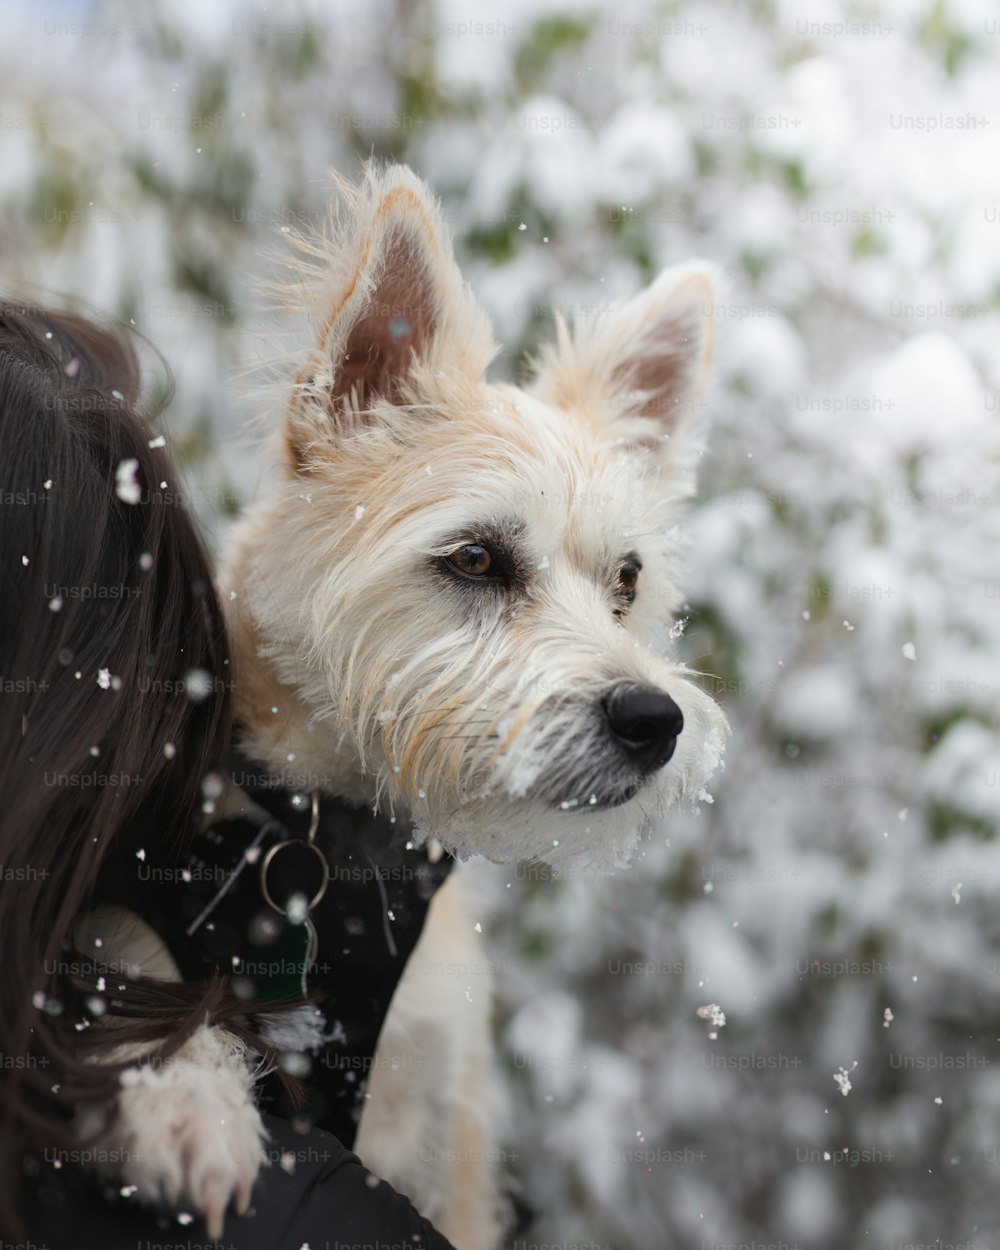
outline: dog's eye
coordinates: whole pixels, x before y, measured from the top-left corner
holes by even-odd
[[[619,596],[628,603],[632,603],[635,599],[638,576],[642,566],[640,561],[634,557],[628,557],[622,562],[617,572],[617,588]]]
[[[450,565],[465,576],[475,578],[485,577],[493,570],[494,560],[490,550],[478,544],[468,544],[451,553],[447,558]]]

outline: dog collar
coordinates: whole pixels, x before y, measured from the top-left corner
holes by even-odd
[[[257,931],[282,957],[263,961],[268,974],[252,976],[252,996],[261,1002],[308,995],[311,969],[317,962],[320,946],[314,915],[331,884],[368,879],[379,887],[378,902],[382,904],[382,933],[388,956],[395,961],[401,953],[393,929],[399,917],[381,883],[391,860],[397,860],[401,847],[409,852],[415,849],[405,838],[410,827],[369,808],[355,806],[319,790],[301,791],[285,785],[235,751],[227,760],[227,772],[237,792],[225,819],[212,825],[199,841],[197,866],[202,876],[219,879],[219,887],[187,926],[186,935],[193,938],[205,925],[214,927],[228,895],[234,893],[247,903],[252,892],[247,883],[256,879],[261,900],[281,921],[259,915]],[[450,859],[434,875],[436,889],[450,868]],[[421,854],[410,856],[412,871],[420,864]],[[426,904],[431,896],[422,888],[419,895]],[[239,956],[233,953],[234,969],[239,972]],[[252,832],[250,843],[239,848],[239,844]],[[352,927],[359,929],[363,921],[357,917]],[[369,904],[363,910],[371,915],[374,908]],[[413,942],[402,943],[408,952]],[[228,872],[222,863],[229,858]]]
[[[400,972],[418,937],[430,899],[450,871],[451,859],[413,845],[411,824],[316,790],[306,792],[286,786],[237,751],[227,759],[227,772],[237,791],[224,819],[213,824],[197,841],[192,869],[218,885],[186,927],[186,936],[217,929],[220,916],[232,913],[233,897],[244,907],[256,905],[255,938],[281,946],[282,959],[263,961],[270,974],[252,976],[248,994],[262,1002],[309,994],[323,935],[338,943],[342,935],[329,933],[328,913],[354,907],[346,922],[349,935],[366,934]],[[332,888],[334,899],[318,917],[317,910]],[[334,951],[324,942],[321,953],[328,959]],[[233,951],[233,968],[239,973],[238,955]],[[261,902],[273,915],[262,913]]]
[[[293,788],[276,779],[263,768],[237,751],[232,751],[225,762],[229,779],[240,794],[248,798],[284,828],[290,838],[311,840],[310,829],[322,841],[348,836],[363,840],[377,850],[409,838],[410,824],[368,807],[356,805],[316,789],[306,790]],[[251,809],[244,804],[238,810],[239,815],[247,815]]]

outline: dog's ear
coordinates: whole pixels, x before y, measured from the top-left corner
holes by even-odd
[[[577,318],[571,330],[560,318],[557,327],[557,342],[544,351],[537,366],[537,393],[547,401],[585,416],[616,441],[631,446],[662,446],[664,438],[675,436],[689,425],[707,377],[713,341],[713,311],[721,296],[722,278],[717,267],[706,261],[692,261],[665,269],[645,291],[623,303],[611,305],[599,317]]]
[[[364,184],[357,189],[338,181],[340,204],[328,236],[321,244],[307,243],[313,276],[311,302],[320,341],[299,373],[290,421],[290,445],[302,449],[344,427],[376,419],[379,405],[405,402],[417,368],[480,379],[495,350],[489,325],[460,276],[436,199],[424,183],[405,166],[368,167]]]

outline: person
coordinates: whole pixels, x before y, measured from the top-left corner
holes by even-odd
[[[224,767],[231,727],[227,643],[207,558],[188,514],[162,439],[140,409],[140,370],[127,336],[81,317],[7,300],[0,304],[0,876],[0,1242],[32,1241],[53,1250],[107,1250],[139,1244],[207,1245],[204,1224],[182,1212],[156,1213],[81,1165],[100,1155],[98,1145],[78,1139],[73,1122],[80,1108],[97,1106],[112,1115],[124,1063],[98,1062],[112,1020],[115,1044],[143,1043],[149,1061],[167,1060],[204,1021],[238,1023],[249,1009],[218,974],[200,982],[157,983],[81,960],[72,935],[121,845],[133,845],[137,830],[155,863],[181,864],[197,835],[203,777]],[[275,1165],[261,1172],[247,1217],[228,1216],[223,1243],[232,1250],[346,1246],[365,1240],[422,1250],[448,1250],[450,1243],[331,1134],[272,1115],[266,1118]]]

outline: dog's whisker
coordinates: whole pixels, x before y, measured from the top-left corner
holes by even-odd
[[[444,735],[436,740],[440,742],[449,741],[474,741],[487,742],[500,736],[494,733],[487,734],[460,734]]]
[[[379,724],[391,726],[405,720],[409,720],[419,716],[434,716],[438,714],[432,709],[424,709],[400,714]],[[466,724],[479,723],[484,723],[492,718],[487,717],[470,719],[465,719],[464,714],[461,709],[456,709],[453,713],[437,719],[434,724],[445,724],[454,719],[463,719]]]

